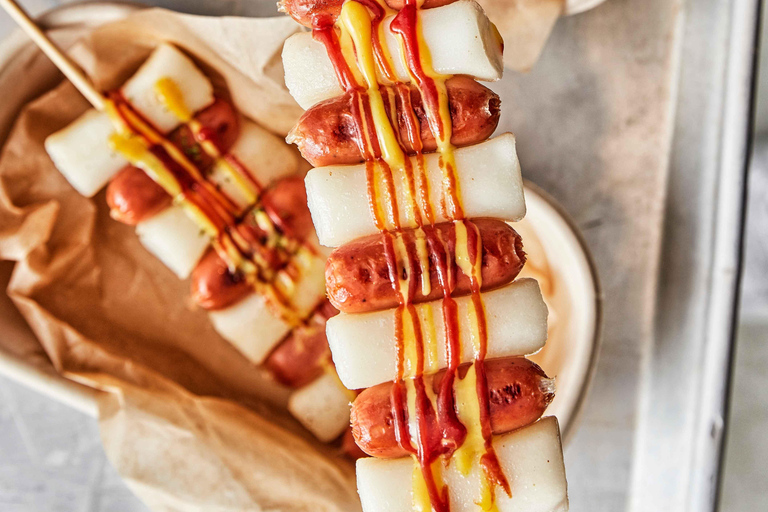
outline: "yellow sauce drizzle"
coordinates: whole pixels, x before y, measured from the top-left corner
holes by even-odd
[[[406,301],[409,299],[409,290],[412,277],[412,269],[410,265],[410,260],[403,236],[401,233],[397,233],[393,238],[393,244],[396,256],[396,263],[403,265],[397,269],[398,275],[397,275],[400,297]]]
[[[394,72],[394,65],[392,57],[387,44],[385,43],[386,39],[386,35],[383,22],[378,24],[378,40],[382,42],[381,47],[384,59],[383,63],[380,62],[379,68],[380,76],[389,84],[397,82],[397,78]],[[380,1],[379,3],[382,4],[387,16],[391,10],[385,2]]]
[[[465,275],[477,281],[477,285],[479,288],[482,284],[481,266],[482,262],[481,253],[482,249],[480,237],[477,237],[477,247],[475,248],[477,256],[473,265],[469,253],[469,243],[466,223],[463,221],[454,221],[454,227],[456,240],[455,249],[455,260],[457,265]],[[470,302],[471,313],[469,316],[471,322],[470,330],[476,357],[480,350],[480,333],[479,320],[480,312],[477,311],[474,301]]]
[[[430,512],[432,509],[430,497],[427,488],[426,480],[417,456],[415,453],[412,457],[414,462],[412,476],[412,500],[413,508],[417,511],[426,512]],[[416,407],[416,398],[417,394],[412,379],[405,380],[409,422],[417,418]],[[437,458],[429,465],[429,470],[434,476],[434,480],[440,488],[441,493],[444,486],[442,476],[443,462],[441,458]],[[426,385],[426,389],[427,397],[434,408],[435,406],[435,394],[430,385]],[[418,434],[418,420],[409,425],[411,432],[411,437]]]
[[[463,475],[467,477],[474,466],[478,468],[480,483],[479,495],[476,500],[476,504],[485,512],[494,512],[498,510],[495,500],[495,494],[488,479],[481,472],[480,460],[485,451],[485,443],[480,426],[480,407],[477,395],[477,376],[475,366],[472,365],[463,379],[458,379],[454,385],[458,417],[467,429],[467,436],[464,442],[453,455],[452,462]]]
[[[338,21],[341,29],[340,42],[343,54],[350,68],[357,70],[363,76],[367,89],[367,95],[376,131],[376,137],[382,153],[382,158],[394,173],[402,177],[406,164],[406,157],[399,143],[383,100],[379,86],[377,70],[372,45],[371,16],[367,8],[354,1],[347,1],[343,5]],[[390,207],[390,230],[397,226],[399,219],[394,219],[393,207]],[[377,169],[377,183],[383,180],[380,164],[374,163]],[[397,197],[388,197],[387,205],[396,205]],[[387,188],[379,184],[378,189]]]
[[[416,456],[412,455],[414,463],[412,473],[412,495],[413,509],[417,512],[432,512],[431,502],[426,482],[421,469],[420,464]]]
[[[442,198],[441,204],[449,208],[444,213],[445,218],[458,219],[457,212],[464,210],[461,201],[461,192],[457,175],[454,152],[455,148],[451,142],[452,132],[452,119],[450,113],[449,102],[445,83],[450,76],[440,74],[435,71],[432,65],[431,54],[422,34],[421,18],[417,17],[417,35],[421,68],[426,75],[433,80],[438,93],[439,112],[433,112],[425,102],[425,112],[437,145],[437,151],[440,155],[439,164],[443,175]],[[400,40],[401,54],[404,66],[408,71],[414,84],[418,84],[415,75],[408,65],[404,42]],[[452,188],[455,192],[453,194],[449,193]]]
[[[417,309],[417,313],[420,321],[424,343],[424,373],[429,374],[437,372],[440,368],[439,361],[439,355],[437,337],[437,331],[434,320],[434,313],[432,308],[425,307]]]
[[[150,151],[151,146],[160,146],[174,162],[183,168],[195,180],[203,186],[220,205],[229,209],[234,206],[204,178],[199,170],[177,146],[164,137],[131,110],[120,106],[110,99],[105,99],[105,111],[115,127],[116,133],[110,136],[108,143],[113,150],[123,156],[133,165],[143,170],[173,198],[174,203],[182,207],[185,211],[212,239],[212,244],[219,252],[227,255],[234,266],[230,271],[241,270],[254,290],[264,296],[275,314],[291,325],[298,326],[311,311],[298,314],[286,301],[287,292],[295,290],[296,286],[291,276],[281,271],[274,282],[264,282],[260,278],[273,278],[274,272],[260,254],[254,253],[249,260],[242,257],[242,248],[251,246],[235,229],[222,233],[206,214],[193,202],[187,199],[177,179],[161,160]],[[169,111],[181,121],[190,125],[192,130],[199,130],[203,127],[196,121],[184,102],[183,94],[177,84],[168,78],[162,78],[155,83],[155,92]],[[292,264],[303,271],[311,266],[311,258],[318,257],[311,251],[299,243]],[[277,236],[274,225],[262,209],[255,212],[257,223],[263,224],[265,218],[270,224],[264,231]],[[215,156],[220,156],[217,148],[210,142],[203,147]]]
[[[400,185],[399,189],[405,192],[405,209],[403,214],[405,226],[416,226],[421,224],[417,201],[415,195],[415,190],[411,190],[412,170],[413,164],[406,160],[408,155],[404,155],[403,163],[405,167],[398,174],[396,178]],[[393,127],[398,127],[397,114],[396,94],[393,88],[389,87],[384,90],[387,94],[389,107],[388,112],[389,118],[389,122],[397,139],[398,146],[402,148],[402,141],[398,130]]]
[[[342,55],[348,64],[354,79],[357,84],[364,84],[365,82],[359,66],[357,64],[357,60],[354,42],[352,39],[352,35],[346,30],[340,30],[339,43]]]
[[[455,233],[455,261],[460,270],[467,276],[471,277],[475,274],[473,265],[471,264],[468,249],[468,236],[466,224],[462,221],[454,221],[453,225]]]
[[[416,364],[419,356],[423,356],[424,374],[430,374],[436,372],[440,369],[439,356],[439,346],[432,303],[420,303],[412,305],[416,316],[411,314],[409,309],[405,308],[403,312],[403,334],[404,366],[403,379],[409,379],[415,377]],[[415,337],[415,329],[420,329],[423,341],[423,349],[421,354],[416,350]],[[472,333],[473,339],[478,339],[479,335]],[[459,349],[463,344],[459,339]],[[476,326],[472,330],[477,331]],[[476,319],[473,324],[477,325]]]
[[[405,156],[399,144],[388,116],[379,87],[376,65],[373,53],[371,26],[371,17],[367,8],[355,1],[346,1],[343,6],[339,17],[339,21],[345,29],[341,34],[348,34],[354,45],[358,66],[354,66],[362,73],[367,85],[367,92],[376,129],[376,134],[382,153],[382,158],[393,168],[402,169],[405,165]],[[342,38],[342,50],[345,45]]]
[[[194,113],[190,111],[185,102],[183,93],[174,80],[164,76],[155,83],[155,93],[162,104],[180,121],[188,126],[193,133],[204,152],[214,158],[216,167],[226,172],[245,197],[248,205],[254,205],[258,198],[257,193],[244,176],[224,158],[218,148],[209,140],[202,140],[198,136],[203,129],[202,124],[193,117]]]
[[[395,129],[397,125],[394,98],[389,94],[390,113],[386,109],[380,90],[380,77],[391,80],[385,65],[377,69],[372,46],[371,16],[367,8],[353,0],[346,0],[343,5],[338,21],[342,54],[358,82],[366,86],[377,139],[384,160],[390,168],[408,199],[404,214],[406,227],[416,227],[416,212],[419,204],[428,224],[434,220],[423,156],[417,154],[414,177],[418,190],[423,191],[420,197],[413,197],[407,182],[406,157]],[[425,112],[436,142],[442,176],[441,204],[443,216],[455,221],[455,262],[464,274],[481,285],[482,248],[479,236],[476,261],[472,263],[469,252],[467,226],[462,222],[463,208],[452,142],[452,124],[445,81],[450,77],[434,72],[429,50],[424,42],[421,21],[418,17],[416,30],[422,70],[433,80],[438,93],[437,111],[425,102]],[[402,312],[403,332],[403,374],[409,418],[416,418],[416,394],[413,381],[419,358],[423,358],[425,373],[437,370],[437,339],[432,309],[427,303],[414,306],[415,316],[406,306]],[[467,427],[467,438],[453,456],[455,465],[464,475],[468,475],[473,466],[480,467],[480,460],[486,450],[480,423],[480,405],[477,389],[476,367],[472,365],[464,378],[455,380],[454,389],[459,420]],[[429,512],[432,507],[425,479],[418,460],[415,455],[412,482],[414,509],[420,512]],[[397,284],[401,297],[408,299],[413,271],[400,234],[394,240],[396,254],[404,267],[398,269]],[[429,256],[423,230],[417,229],[415,238],[416,250],[422,272],[421,291],[426,296],[432,291],[429,279]],[[481,475],[479,494],[476,502],[484,512],[497,511],[492,483]],[[480,313],[472,300],[470,306],[470,334],[476,357],[480,351]],[[379,164],[374,162],[373,193],[377,199],[386,188]],[[437,458],[430,468],[437,482],[442,482],[442,458]],[[423,354],[417,354],[414,329],[421,329],[424,346]],[[400,40],[401,55],[414,83],[419,83],[408,65],[404,42]],[[368,123],[364,121],[362,125],[369,148],[372,134],[368,133]],[[386,41],[382,23],[379,28],[379,41]],[[395,225],[393,209],[390,205],[390,224]],[[434,402],[432,387],[428,386],[430,401]],[[393,204],[397,197],[387,197]],[[417,0],[420,8],[424,0]],[[380,201],[375,205],[379,213]],[[403,269],[407,278],[402,278]]]
[[[430,266],[429,255],[427,247],[426,235],[421,227],[414,229],[416,251],[419,262],[421,273],[421,277],[420,282],[422,295],[426,297],[431,293]]]
[[[143,170],[149,174],[151,178],[160,184],[174,199],[182,193],[181,187],[164,165],[155,155],[150,152],[148,146],[141,137],[121,132],[116,132],[110,135],[108,142],[110,149],[121,155],[127,160]]]
[[[415,317],[409,308],[405,308],[402,314],[403,328],[404,378],[410,378],[416,376],[417,365],[421,355],[416,346],[415,329],[421,328],[418,309],[417,308]],[[408,400],[415,400],[415,394],[408,393]],[[411,418],[416,418],[415,414]],[[410,379],[406,382],[410,383]]]
[[[178,119],[184,123],[188,123],[193,117],[193,113],[188,108],[184,99],[184,94],[173,79],[166,77],[161,77],[155,84],[154,89],[160,100],[168,110],[172,114]]]

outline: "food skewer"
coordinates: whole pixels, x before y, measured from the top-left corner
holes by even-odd
[[[255,364],[265,362],[280,382],[298,390],[290,411],[323,441],[335,440],[348,428],[349,392],[339,385],[329,386],[337,381],[324,336],[318,337],[314,331],[324,332],[325,321],[336,312],[324,305],[323,260],[317,252],[308,215],[289,211],[306,203],[303,184],[295,178],[282,179],[296,169],[298,161],[283,142],[254,123],[240,118],[229,104],[215,97],[212,85],[191,60],[170,44],[160,45],[114,97],[99,92],[77,66],[47,36],[17,3],[4,0],[0,4],[95,108],[46,140],[46,148],[61,172],[79,193],[90,198],[108,183],[107,198],[114,219],[134,226],[141,242],[183,280],[193,271],[193,296],[206,309],[216,330]],[[264,244],[288,243],[288,255],[298,275],[276,273],[277,285],[292,292],[290,308],[297,318],[277,316],[263,293],[254,293],[253,284],[231,280],[232,264],[209,248],[211,241],[218,241],[205,222],[225,214],[227,208],[244,222],[251,218],[255,225],[244,230],[232,224],[230,238],[238,230],[267,237],[248,241],[249,251]],[[198,192],[206,192],[211,181],[217,187],[209,191],[213,216],[189,216],[189,208],[206,205],[179,199],[179,174],[162,177],[180,164],[192,176],[209,167]],[[109,149],[122,130],[128,132],[123,144],[138,136],[163,149],[170,158],[153,167],[151,151],[129,144],[127,152]],[[322,410],[301,397],[310,395],[322,388],[327,403]],[[311,341],[316,346],[312,352],[300,354],[289,348]],[[277,183],[270,187],[242,181],[255,170],[263,184]],[[128,158],[135,151],[144,152],[144,158]],[[284,238],[275,239],[272,229]]]
[[[282,53],[287,87],[299,104],[308,109],[288,138],[315,167],[306,177],[308,201],[321,245],[335,247],[325,271],[330,300],[344,311],[327,322],[327,335],[340,379],[349,388],[365,388],[353,402],[353,437],[358,446],[374,457],[357,460],[357,481],[364,512],[448,511],[549,512],[568,510],[568,499],[557,419],[539,419],[554,391],[551,380],[521,356],[540,350],[547,337],[547,311],[537,283],[529,279],[514,280],[526,258],[513,233],[489,228],[487,216],[499,224],[521,220],[526,211],[514,136],[507,134],[486,141],[495,127],[498,102],[457,100],[454,74],[468,81],[500,79],[503,42],[479,5],[469,0],[282,0],[281,9],[312,30],[289,38]],[[482,85],[463,86],[482,100]],[[528,403],[522,396],[540,398]]]
[[[92,196],[109,182],[108,199],[121,196],[113,188],[119,184],[127,187],[123,195],[132,193],[136,204],[149,199],[140,193],[149,186],[168,199],[153,216],[137,218],[136,232],[144,246],[184,280],[194,269],[216,275],[220,270],[199,263],[211,244],[225,267],[222,275],[232,277],[219,291],[243,281],[249,295],[223,307],[209,307],[211,319],[217,331],[254,362],[259,364],[274,346],[315,309],[323,297],[322,259],[311,246],[310,230],[300,229],[301,238],[288,231],[297,229],[279,215],[270,198],[282,194],[294,197],[297,204],[303,202],[303,186],[296,190],[283,177],[295,171],[294,157],[278,139],[249,121],[233,121],[228,125],[245,127],[231,147],[215,146],[208,176],[206,169],[191,160],[220,134],[199,122],[216,102],[212,84],[186,55],[169,44],[160,45],[120,90],[104,98],[105,112],[89,111],[68,126],[46,138],[46,149],[59,169],[82,195]],[[279,172],[265,173],[271,182],[260,183],[252,171],[259,170],[258,161],[244,150],[234,153],[244,136],[251,144],[263,139],[272,141],[271,152],[287,155]],[[230,177],[241,178],[237,187],[249,196],[230,196],[224,183],[215,182],[219,165],[227,166]],[[171,136],[187,125],[195,134],[196,145],[183,145],[164,137],[158,125]],[[143,180],[140,191],[119,179],[132,168]],[[195,293],[206,278],[194,279]],[[162,83],[168,90],[157,88]]]

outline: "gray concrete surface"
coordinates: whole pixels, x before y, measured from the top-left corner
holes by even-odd
[[[97,424],[94,419],[0,376],[0,509],[4,512],[91,512],[100,511],[123,512],[138,512],[148,510],[130,491],[106,459],[100,442]]]

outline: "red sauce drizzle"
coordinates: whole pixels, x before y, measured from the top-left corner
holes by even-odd
[[[157,128],[130,105],[119,91],[108,93],[121,119],[132,132],[142,137],[149,146],[149,152],[155,156],[172,176],[180,188],[183,198],[200,211],[214,227],[218,233],[212,244],[219,255],[234,272],[238,267],[227,248],[234,249],[240,258],[251,261],[255,265],[256,275],[251,278],[265,282],[271,282],[278,270],[285,269],[296,277],[297,270],[290,266],[291,255],[282,247],[269,247],[266,243],[269,234],[253,223],[251,217],[242,218],[238,216],[238,207],[207,180],[196,178],[185,166],[195,166],[184,154],[181,147],[179,157],[172,157],[162,145],[153,143],[151,139],[160,140],[167,140]],[[288,299],[274,289],[273,298],[279,308],[289,309]],[[294,240],[289,240],[285,247],[294,249],[301,245]],[[240,169],[246,169],[232,156],[229,163],[236,163]],[[132,122],[132,117],[147,126],[143,128]],[[263,188],[253,179],[252,181],[259,191]],[[201,130],[201,139],[208,136]],[[216,146],[216,141],[211,137],[211,142]],[[249,171],[242,174],[250,177]],[[278,231],[282,235],[286,234]]]
[[[394,18],[390,26],[390,30],[401,37],[404,46],[406,62],[414,78],[421,93],[427,112],[439,112],[439,92],[433,79],[426,74],[421,64],[418,36],[418,8],[414,0],[406,0],[406,3]],[[443,125],[440,119],[431,119],[430,123],[435,138],[443,138],[444,134]]]
[[[399,228],[396,197],[391,169],[382,160],[367,96],[355,79],[343,56],[331,17],[314,19],[313,37],[324,44],[342,88],[352,95],[352,113],[357,125],[355,141],[365,161],[369,203],[377,229],[385,232],[384,245],[390,279],[401,304],[395,311],[395,329],[397,364],[397,377],[391,390],[391,403],[396,439],[402,448],[417,457],[434,512],[450,512],[447,486],[439,486],[430,465],[440,456],[449,456],[463,444],[468,431],[458,418],[455,401],[454,385],[461,360],[458,308],[451,294],[455,286],[457,270],[453,258],[439,232],[428,226],[423,227],[430,256],[430,264],[435,266],[443,294],[442,307],[448,367],[438,390],[435,408],[427,394],[423,377],[424,363],[423,333],[412,300],[416,292],[416,278],[402,274],[393,237],[406,234],[387,232],[379,209],[374,165],[381,165],[388,194],[391,199],[390,211],[395,212],[393,225]],[[413,112],[409,86],[395,83],[393,99],[390,88],[382,92],[391,120],[400,145],[416,154],[417,172],[406,157],[407,186],[412,197],[417,198],[420,207],[416,209],[416,225],[435,223],[429,203],[429,190],[423,158],[419,124]],[[415,0],[406,0],[406,4],[391,22],[391,30],[402,38],[407,63],[422,96],[430,127],[437,138],[443,138],[445,133],[442,119],[429,113],[440,113],[439,92],[435,81],[426,74],[421,64],[417,27],[417,5]],[[480,459],[486,478],[509,493],[509,486],[491,444],[490,410],[484,361],[487,347],[487,331],[485,313],[478,281],[472,278],[472,298],[477,314],[481,347],[475,361],[481,426],[486,451]],[[418,436],[412,438],[408,424],[407,390],[405,382],[405,359],[404,332],[405,310],[411,320],[417,359],[413,379]],[[457,193],[454,168],[440,156],[440,166],[445,168],[449,181],[441,197],[441,207],[445,217],[457,220],[465,218]],[[393,81],[393,75],[384,57],[378,29],[384,15],[384,8],[374,0],[355,0],[369,8],[373,16],[372,34],[374,51],[380,71]],[[469,260],[474,264],[481,255],[477,252],[479,231],[474,224],[467,222]],[[411,273],[421,266],[413,243],[404,240]],[[400,279],[409,279],[407,295],[403,296],[399,285]],[[397,106],[405,113],[402,131],[398,122]],[[446,194],[451,197],[452,211],[446,211]],[[428,271],[420,277],[430,279]]]
[[[480,347],[474,362],[477,378],[477,394],[479,402],[481,430],[484,440],[485,453],[481,456],[481,463],[486,477],[497,486],[502,487],[508,496],[512,496],[508,480],[501,467],[498,458],[492,445],[492,429],[491,425],[489,395],[485,365],[488,337],[485,310],[481,295],[481,286],[476,276],[470,276],[471,297],[477,317],[480,343]],[[478,258],[482,258],[482,254],[478,254],[478,248],[481,247],[479,230],[474,223],[466,220],[468,253],[471,265],[476,265]],[[491,485],[491,493],[495,491],[495,486]]]
[[[317,17],[315,20],[315,25],[313,29],[313,38],[323,44],[333,65],[338,80],[342,88],[346,91],[353,91],[361,88],[361,84],[358,84],[350,68],[343,56],[340,44],[333,24],[333,20],[329,17]]]
[[[415,289],[415,280],[408,276],[400,276],[401,271],[397,264],[397,256],[393,240],[394,234],[386,231],[384,239],[385,250],[391,281],[402,302],[395,312],[395,333],[397,352],[397,378],[392,389],[392,403],[396,437],[402,448],[417,456],[434,512],[446,512],[450,510],[446,486],[440,488],[430,465],[442,454],[442,433],[437,415],[428,396],[423,376],[423,336],[415,308],[411,302]],[[418,355],[415,369],[411,369],[414,374],[412,379],[415,395],[415,408],[417,432],[415,447],[408,426],[407,388],[404,379],[404,310],[409,313],[414,334],[414,349]],[[409,280],[407,296],[403,296],[398,285],[401,278]],[[413,262],[418,258],[409,249],[406,257]],[[404,247],[408,248],[414,246],[406,242]]]

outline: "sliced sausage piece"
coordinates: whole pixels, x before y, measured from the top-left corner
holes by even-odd
[[[525,426],[534,422],[542,416],[545,410],[554,398],[554,381],[548,377],[538,365],[524,358],[519,357],[489,360],[485,362],[492,434],[502,434]],[[353,403],[351,415],[352,431],[356,442],[361,449],[371,456],[382,458],[395,458],[409,455],[397,442],[395,431],[395,424],[391,394],[393,383],[384,383],[363,391]],[[424,377],[427,386],[431,385],[436,394],[439,390],[441,381],[446,372],[441,372],[433,376]],[[464,375],[469,364],[459,368],[459,377]]]
[[[106,197],[110,210],[110,215],[115,219],[126,224],[135,225],[161,211],[171,204],[171,199],[163,189],[141,170],[132,166],[127,166],[111,180],[107,188]],[[216,145],[223,154],[230,149],[239,135],[239,116],[230,102],[217,98],[210,106],[196,114],[195,118],[203,125],[203,134]],[[198,168],[204,171],[213,164],[213,158],[204,152],[187,125],[183,125],[175,130],[168,136],[170,141],[177,145]]]
[[[333,23],[340,13],[343,4],[345,0],[282,0],[279,4],[279,10],[288,14],[299,23],[310,28],[317,24]],[[439,7],[451,3],[457,0],[425,0],[420,7],[427,8]],[[399,10],[406,4],[405,0],[386,0],[387,5],[392,9]],[[372,5],[376,3],[376,0],[369,0]],[[364,1],[360,3],[367,4]]]
[[[323,305],[318,309],[307,324],[296,329],[283,341],[278,345],[266,360],[265,365],[277,381],[286,386],[293,388],[298,388],[308,384],[324,373],[324,365],[331,364],[329,348],[325,333],[326,320],[339,312],[325,300]]]
[[[240,301],[254,291],[241,274],[230,272],[227,264],[213,249],[209,249],[193,271],[191,277],[191,294],[196,303],[208,310],[216,310],[223,309]]]
[[[364,161],[358,142],[360,135],[358,128],[359,124],[353,112],[357,102],[355,94],[347,93],[341,96],[319,103],[304,113],[286,139],[290,143],[295,143],[306,160],[316,167],[332,165],[354,164]],[[452,145],[459,147],[475,144],[489,138],[497,126],[500,116],[500,99],[493,91],[466,76],[456,76],[446,82],[452,125]],[[436,151],[436,142],[428,122],[420,94],[415,85],[401,85],[381,88],[388,111],[394,99],[397,115],[397,126],[404,149],[411,155],[419,150],[426,152]],[[414,123],[423,148],[414,147],[409,132]]]
[[[203,126],[200,136],[214,144],[222,154],[226,154],[234,145],[240,135],[240,119],[239,114],[232,103],[220,98],[216,98],[215,102],[195,115],[195,119]]]
[[[399,304],[400,298],[391,280],[387,252],[389,234],[378,234],[362,238],[343,245],[332,252],[326,264],[326,283],[329,299],[334,306],[345,313],[357,313],[394,308]],[[466,224],[468,229],[475,227],[482,241],[481,289],[486,290],[495,288],[511,282],[522,269],[526,259],[521,238],[508,224],[496,219],[474,219]],[[412,279],[415,285],[415,292],[411,299],[413,303],[432,301],[442,297],[444,293],[439,276],[438,269],[445,266],[445,262],[450,260],[448,286],[452,296],[465,295],[471,292],[469,278],[455,265],[456,243],[456,232],[454,224],[449,222],[423,228],[428,255],[429,293],[424,295],[421,284],[422,272],[420,261],[414,261],[408,266],[413,269]],[[401,231],[408,254],[416,254],[415,229]],[[406,268],[402,259],[398,258],[397,269]]]
[[[134,225],[160,212],[171,204],[171,198],[160,185],[153,180],[142,170],[133,166],[127,166],[116,175],[109,183],[106,193],[106,200],[110,208],[110,216],[120,222],[130,225]]]
[[[242,276],[230,272],[225,261],[214,251],[210,250],[203,258],[192,273],[191,280],[191,296],[202,307],[209,310],[223,309],[236,303],[252,292],[252,287],[245,282]],[[303,181],[299,178],[287,178],[279,181],[263,193],[261,206],[281,233],[300,242],[305,242],[314,230],[307,205]],[[238,226],[238,232],[247,236],[255,248],[274,270],[278,270],[288,263],[290,255],[273,247],[266,247],[267,235],[252,215],[248,215],[243,223]]]
[[[304,242],[315,231],[307,204],[307,197],[303,178],[297,177],[289,177],[279,181],[265,192],[262,198],[262,206],[275,224],[285,235]]]
[[[355,441],[351,428],[349,428],[343,435],[341,439],[341,447],[342,453],[351,459],[356,460],[362,458],[367,457],[367,454],[359,448]]]
[[[238,113],[230,103],[222,99],[217,98],[213,104],[196,114],[195,118],[202,126],[199,137],[213,143],[221,154],[226,154],[234,144],[240,134],[239,117]],[[188,125],[182,125],[168,135],[168,139],[180,148],[197,168],[204,171],[210,169],[215,159],[202,149],[200,143]]]

